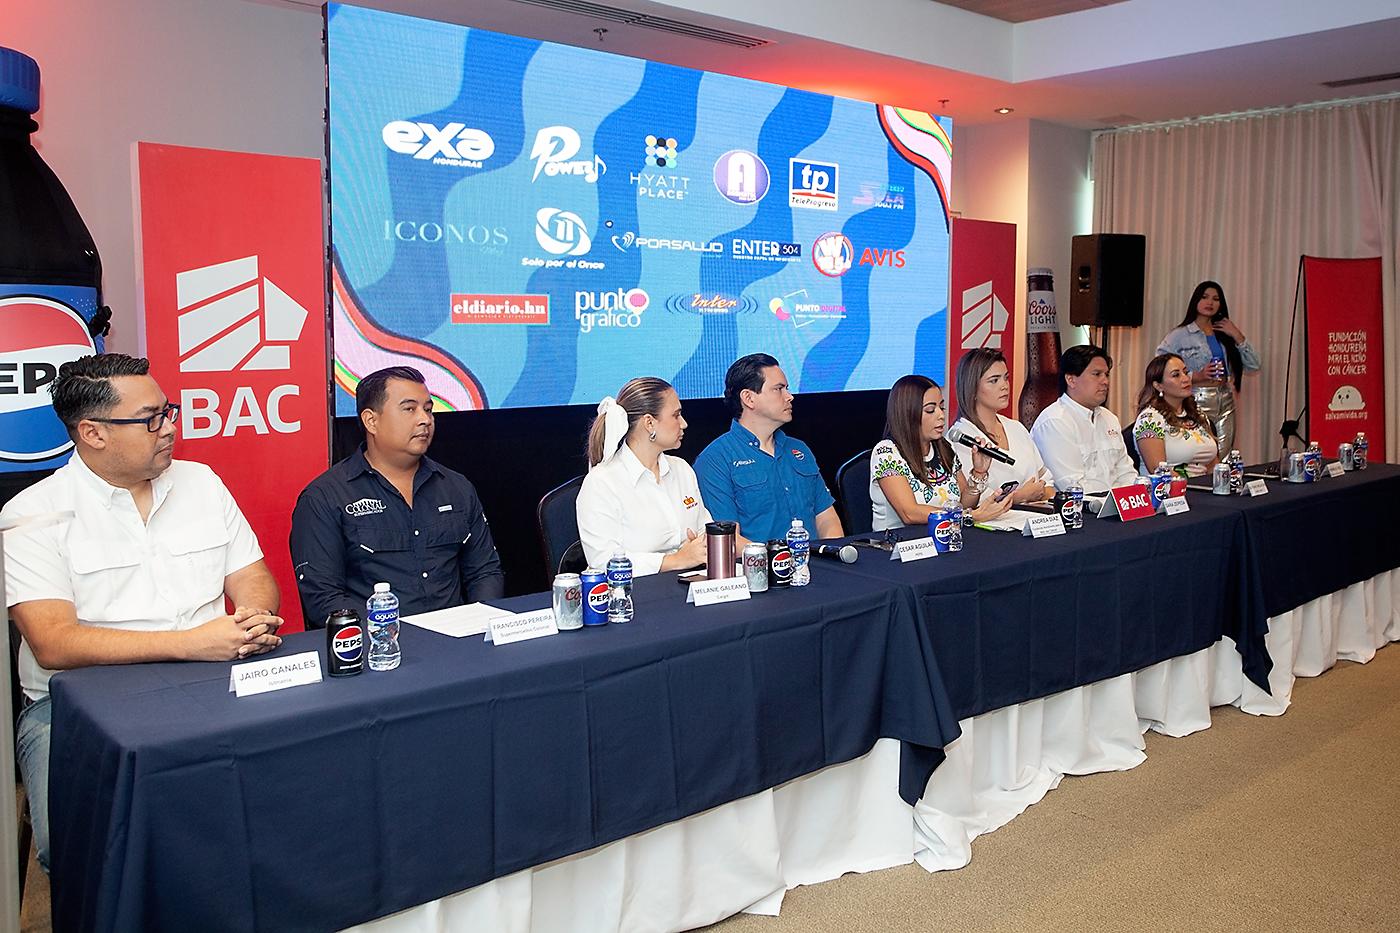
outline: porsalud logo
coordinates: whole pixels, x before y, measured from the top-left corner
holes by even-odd
[[[176,273],[177,326],[181,372],[228,372],[238,370],[289,370],[291,347],[298,340],[309,312],[269,279],[259,276],[257,255]]]
[[[591,250],[591,242],[585,222],[575,213],[554,208],[542,208],[536,212],[536,226],[535,233],[537,241],[542,248],[555,255],[580,256]]]
[[[382,141],[391,151],[435,164],[472,168],[481,168],[483,164],[494,152],[495,144],[491,136],[483,130],[467,127],[464,123],[454,122],[440,128],[430,123],[398,120],[387,123],[381,131]]]
[[[22,296],[0,298],[0,460],[11,462],[36,462],[65,452],[74,445],[53,409],[49,388],[62,364],[96,352],[95,344],[82,317],[65,304],[47,298]]]
[[[579,133],[571,127],[559,125],[540,129],[535,138],[530,157],[536,161],[532,181],[537,181],[541,173],[551,177],[562,175],[578,177],[589,183],[594,183],[608,170],[604,162],[597,154],[591,159],[574,159],[580,150],[582,143]]]
[[[983,347],[998,348],[1002,347],[1002,339],[1009,317],[1008,311],[992,290],[992,283],[990,280],[964,291],[962,295],[961,328],[961,349],[974,349]]]

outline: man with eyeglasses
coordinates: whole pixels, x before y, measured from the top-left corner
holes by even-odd
[[[69,463],[13,498],[0,513],[0,524],[60,512],[73,516],[53,525],[14,528],[5,535],[6,603],[22,637],[18,668],[25,704],[16,729],[17,756],[29,797],[39,864],[48,871],[48,776],[51,717],[48,684],[53,671],[94,665],[180,660],[229,661],[264,653],[280,644],[279,592],[251,528],[220,479],[204,464],[172,459],[179,406],[171,404],[149,373],[148,360],[108,353],[63,363],[51,387],[54,409],[75,444]],[[224,612],[226,596],[237,609],[231,615]]]

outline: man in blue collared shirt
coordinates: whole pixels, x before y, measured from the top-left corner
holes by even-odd
[[[357,386],[356,399],[366,444],[316,479],[301,493],[293,513],[290,547],[308,627],[322,626],[330,612],[343,608],[362,611],[376,581],[390,582],[405,616],[504,596],[503,577],[482,506],[470,481],[424,456],[435,432],[431,397],[420,373],[410,367],[394,367],[367,375]]]
[[[726,373],[724,396],[734,418],[729,431],[709,444],[696,461],[695,467],[705,505],[715,520],[737,521],[741,535],[756,541],[783,538],[793,519],[800,519],[814,538],[835,538],[844,534],[832,497],[821,476],[816,460],[808,446],[780,429],[792,419],[792,397],[785,374],[772,356],[758,352],[735,361]]]

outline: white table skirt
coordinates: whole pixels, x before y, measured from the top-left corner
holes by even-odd
[[[1366,662],[1389,641],[1400,640],[1400,571],[1390,571],[1269,620],[1268,647],[1274,662],[1270,697],[1244,678],[1233,642],[1225,638],[1210,648],[1139,671],[967,719],[917,806],[911,809],[897,795],[899,747],[895,740],[882,739],[868,755],[688,818],[580,854],[528,869],[353,929],[383,933],[490,930],[517,933],[566,929],[600,933],[694,929],[744,910],[776,915],[786,889],[915,861],[930,871],[960,868],[970,861],[972,839],[1003,826],[1058,785],[1063,775],[1130,769],[1145,760],[1142,732],[1147,728],[1178,737],[1210,726],[1210,707],[1229,704],[1258,715],[1280,715],[1286,710],[1295,676],[1317,676],[1341,659]]]

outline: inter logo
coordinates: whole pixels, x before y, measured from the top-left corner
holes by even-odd
[[[0,461],[23,463],[39,461],[67,452],[73,443],[53,410],[49,388],[62,364],[96,352],[95,344],[81,315],[61,302],[42,297],[16,296],[0,298]]]

